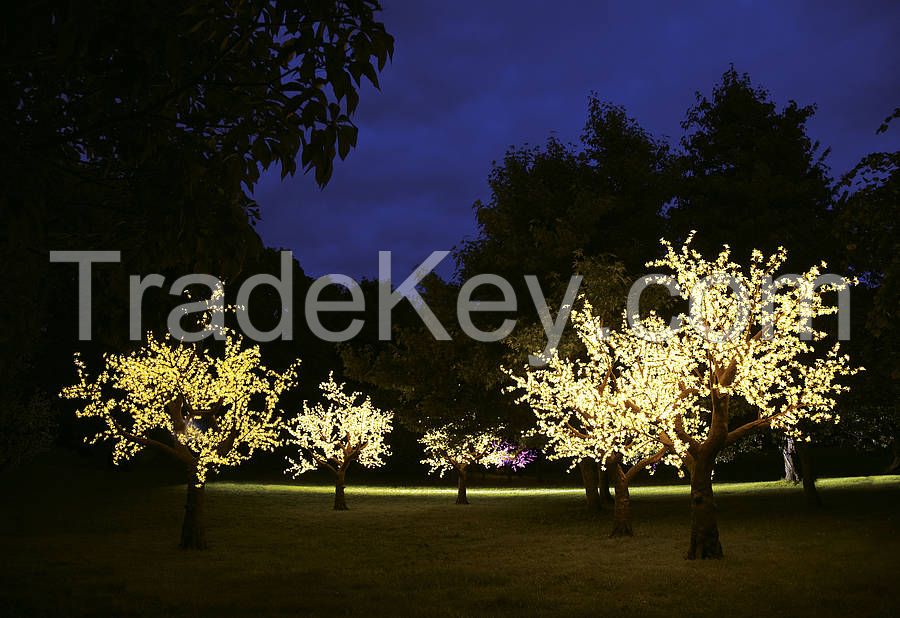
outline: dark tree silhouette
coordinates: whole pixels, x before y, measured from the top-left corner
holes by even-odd
[[[900,151],[872,153],[864,157],[841,181],[842,194],[837,206],[836,244],[842,248],[844,265],[863,279],[862,292],[870,296],[868,304],[855,304],[854,311],[860,306],[862,318],[849,343],[860,356],[868,371],[859,380],[861,387],[853,407],[856,435],[866,437],[866,443],[890,447],[892,460],[885,471],[896,472],[900,467],[900,409],[897,403],[900,399],[900,330],[897,323],[897,308],[900,303],[900,244],[898,240],[897,221],[900,216]],[[892,129],[891,122],[900,116],[899,107],[878,128],[878,134]]]
[[[790,265],[803,265],[834,255],[826,241],[832,192],[826,158],[829,152],[807,135],[806,124],[815,112],[815,105],[801,106],[792,101],[779,110],[768,91],[753,84],[747,74],[740,74],[733,67],[725,72],[709,98],[697,92],[697,103],[689,109],[682,126],[686,133],[681,142],[683,151],[678,160],[680,177],[674,206],[669,212],[672,235],[683,239],[691,229],[700,231],[698,249],[710,251],[727,242],[738,259],[747,259],[753,247],[769,253],[782,246],[791,248]]]

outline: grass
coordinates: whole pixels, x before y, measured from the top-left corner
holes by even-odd
[[[682,560],[690,532],[686,486],[638,487],[633,491],[634,539],[607,539],[611,514],[591,518],[583,509],[581,492],[571,489],[470,489],[470,506],[455,506],[453,488],[347,487],[350,512],[332,512],[330,487],[212,483],[207,496],[209,551],[184,553],[176,548],[184,495],[183,487],[153,485],[140,475],[85,470],[59,465],[18,477],[2,476],[5,494],[0,522],[0,601],[3,615],[227,616],[234,615],[544,615],[695,616],[900,615],[900,595],[896,583],[896,561],[900,548],[900,476],[822,480],[821,489],[826,509],[809,513],[799,489],[780,483],[719,484],[720,529],[727,559],[709,563]]]

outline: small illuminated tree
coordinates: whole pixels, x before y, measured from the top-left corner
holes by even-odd
[[[77,412],[77,417],[98,419],[105,427],[87,441],[92,444],[105,440],[113,441],[113,457],[115,464],[128,460],[147,447],[157,449],[183,464],[188,473],[187,499],[180,546],[186,549],[203,549],[207,545],[203,523],[204,488],[210,475],[224,466],[237,466],[251,458],[256,451],[270,451],[281,444],[282,422],[276,408],[282,392],[295,385],[298,360],[282,373],[268,369],[262,364],[259,345],[245,346],[242,337],[225,326],[215,326],[215,332],[223,340],[216,342],[183,343],[168,336],[159,339],[149,332],[143,346],[129,354],[109,354],[104,357],[105,366],[96,378],[89,378],[84,362],[76,355],[77,383],[62,390],[61,397],[87,402]],[[214,326],[213,315],[225,309],[212,304],[199,320],[201,326]]]
[[[369,397],[357,392],[345,392],[345,384],[336,382],[331,373],[328,379],[319,385],[326,404],[320,403],[310,406],[304,401],[303,410],[292,422],[288,431],[292,437],[289,442],[299,448],[299,457],[295,459],[288,458],[290,467],[285,471],[295,477],[307,471],[319,468],[326,469],[334,475],[335,485],[334,510],[348,510],[345,495],[345,477],[347,468],[355,461],[368,468],[384,466],[384,458],[390,455],[390,449],[384,439],[392,430],[393,414],[375,407]]]
[[[429,473],[438,473],[441,478],[449,470],[456,470],[458,477],[458,490],[456,504],[467,505],[467,476],[469,468],[474,465],[499,466],[505,461],[506,452],[498,447],[502,442],[497,430],[486,430],[469,433],[451,424],[428,431],[419,440],[424,448],[426,457],[420,462],[429,466]]]
[[[815,320],[836,313],[838,308],[825,302],[825,294],[845,291],[852,282],[840,277],[823,277],[818,266],[802,274],[779,280],[775,276],[787,256],[783,247],[767,259],[760,251],[753,251],[748,269],[732,261],[726,245],[714,261],[708,261],[689,247],[693,233],[679,251],[664,240],[665,256],[647,265],[671,270],[668,281],[677,284],[677,295],[691,303],[691,311],[678,316],[677,325],[665,336],[648,343],[676,353],[657,352],[672,359],[671,370],[691,377],[685,381],[685,390],[701,404],[695,418],[675,410],[665,437],[682,457],[691,478],[692,527],[688,558],[720,558],[723,554],[718,531],[712,482],[715,460],[724,449],[751,433],[767,428],[776,428],[792,439],[804,440],[804,428],[820,423],[836,423],[835,408],[837,395],[849,389],[838,381],[859,371],[840,350],[838,342],[823,349],[820,341],[827,336]],[[730,414],[730,400],[739,397],[755,412],[755,418],[733,419]]]
[[[632,536],[629,486],[642,470],[661,462],[681,465],[673,442],[664,434],[674,410],[683,414],[694,403],[683,388],[683,376],[676,371],[681,365],[667,357],[678,350],[650,345],[627,329],[619,333],[606,334],[587,301],[582,311],[573,311],[572,318],[576,334],[588,354],[583,358],[563,358],[554,350],[544,368],[526,367],[523,376],[508,372],[515,385],[506,390],[520,393],[517,401],[528,404],[536,415],[537,425],[535,431],[546,438],[548,459],[570,459],[573,467],[585,457],[602,462],[612,478],[615,491],[614,524],[610,536]],[[652,324],[657,331],[663,327],[662,321],[653,317]]]

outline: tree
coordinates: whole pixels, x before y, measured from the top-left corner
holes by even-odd
[[[347,392],[345,384],[336,382],[331,373],[328,379],[320,384],[322,395],[327,404],[320,403],[310,406],[304,401],[303,412],[293,419],[289,432],[293,439],[289,441],[299,449],[299,459],[288,458],[290,466],[286,471],[296,477],[307,471],[322,468],[331,472],[335,480],[334,510],[348,510],[345,498],[345,477],[347,468],[355,461],[367,468],[384,466],[384,458],[390,455],[390,448],[384,440],[392,430],[393,413],[382,411],[374,405],[369,397],[357,392]]]
[[[456,504],[469,505],[467,497],[467,472],[472,465],[502,465],[507,456],[503,449],[498,448],[502,441],[498,430],[482,431],[473,434],[467,433],[451,423],[438,429],[429,430],[419,439],[424,448],[426,456],[421,462],[429,466],[429,473],[437,472],[441,478],[449,470],[456,470],[458,477],[458,490]]]
[[[601,100],[595,93],[589,98],[588,117],[581,135],[583,159],[593,173],[598,191],[596,210],[601,217],[601,227],[593,231],[584,252],[589,256],[603,254],[615,256],[633,276],[641,270],[648,251],[655,246],[665,226],[661,214],[672,198],[676,179],[675,159],[667,140],[655,137],[630,116],[624,107]],[[599,309],[598,299],[593,298],[595,309]]]
[[[673,208],[668,210],[670,233],[683,240],[692,229],[703,231],[701,251],[717,251],[719,243],[728,243],[739,260],[748,259],[754,247],[771,254],[781,246],[793,247],[789,267],[801,267],[827,256],[832,244],[827,243],[832,195],[826,157],[830,153],[807,135],[807,124],[816,111],[814,105],[802,106],[792,100],[779,109],[768,91],[752,82],[749,75],[738,73],[732,66],[722,76],[709,97],[698,93],[682,124],[685,134],[681,141],[682,151],[676,164],[679,174]]]
[[[611,474],[615,491],[614,525],[610,536],[632,536],[629,487],[633,479],[643,470],[665,460],[681,465],[671,440],[661,439],[661,431],[665,430],[665,420],[676,415],[691,417],[694,400],[683,390],[685,364],[669,357],[679,352],[674,348],[662,348],[648,343],[628,329],[603,337],[602,322],[592,312],[591,303],[585,302],[582,310],[573,312],[572,318],[576,334],[587,350],[586,358],[564,358],[557,353],[552,355],[545,369],[526,367],[524,375],[509,374],[515,385],[508,391],[521,392],[518,400],[531,406],[537,421],[536,431],[547,437],[548,457],[552,459],[571,459],[573,467],[586,459],[600,461]],[[663,322],[657,318],[652,318],[659,329]]]
[[[628,270],[637,270],[661,234],[663,222],[659,214],[671,195],[670,153],[668,145],[647,132],[622,108],[591,95],[580,145],[565,144],[551,137],[543,147],[511,147],[500,163],[495,164],[489,175],[490,198],[474,205],[480,236],[463,244],[457,256],[462,275],[467,278],[479,273],[497,273],[512,281],[526,274],[537,275],[546,287],[554,275],[567,281],[578,254],[590,259],[606,256],[623,263]]]
[[[690,108],[682,125],[685,134],[681,141],[682,151],[677,158],[678,179],[668,223],[671,233],[683,239],[691,229],[703,230],[704,236],[694,242],[708,241],[700,250],[713,252],[719,248],[714,243],[727,242],[740,260],[748,258],[753,247],[770,254],[782,246],[792,247],[789,268],[800,268],[824,257],[834,259],[836,243],[830,242],[834,215],[832,208],[834,194],[826,160],[830,151],[808,136],[807,125],[817,111],[814,105],[802,106],[792,100],[780,109],[768,91],[731,67],[714,87],[709,97],[697,92],[695,105]],[[789,443],[782,442],[782,454],[786,462],[795,459]]]
[[[672,195],[671,155],[667,144],[648,133],[623,108],[590,95],[587,118],[577,145],[565,144],[552,137],[543,146],[511,148],[489,174],[490,198],[474,205],[479,231],[478,238],[464,243],[456,253],[459,279],[464,280],[483,273],[497,273],[511,282],[518,304],[516,328],[483,364],[489,368],[479,373],[489,389],[497,393],[507,380],[498,369],[502,366],[518,366],[528,354],[543,350],[547,344],[543,320],[559,318],[555,311],[563,301],[572,275],[584,276],[580,291],[593,303],[594,309],[612,321],[620,315],[628,287],[662,232],[661,210]],[[589,510],[596,511],[601,507],[600,480],[608,482],[606,471],[598,471],[597,462],[587,457],[580,465]],[[553,313],[537,317],[523,275],[535,277]],[[577,353],[580,345],[567,329],[558,345],[561,354]]]
[[[790,436],[781,436],[780,441],[785,473],[784,480],[795,484],[801,484],[808,506],[818,508],[822,506],[822,502],[816,486],[816,477],[812,461],[810,450],[812,439],[812,435],[807,435],[807,440],[799,442]]]
[[[691,478],[692,530],[687,558],[721,558],[723,554],[718,531],[712,479],[716,458],[727,447],[753,432],[768,428],[777,429],[795,440],[803,439],[807,426],[836,422],[835,408],[838,395],[849,389],[841,380],[858,372],[836,342],[829,348],[822,345],[826,333],[817,322],[839,310],[825,301],[828,294],[847,290],[852,281],[845,278],[821,282],[818,265],[787,281],[774,279],[787,257],[783,248],[766,258],[761,251],[753,250],[748,269],[732,261],[727,245],[711,262],[691,247],[692,234],[679,251],[664,240],[665,256],[647,264],[671,271],[670,280],[677,284],[679,298],[692,301],[691,312],[679,314],[677,324],[666,337],[658,337],[653,344],[678,351],[670,356],[672,370],[687,378],[683,389],[700,402],[695,417],[673,410],[663,437],[681,456]],[[730,412],[731,398],[743,400],[755,413],[755,418],[733,418]]]
[[[142,347],[130,353],[106,355],[103,369],[96,378],[90,380],[84,362],[76,355],[77,383],[62,390],[61,397],[87,402],[77,412],[77,417],[98,419],[104,428],[87,441],[92,444],[105,440],[113,441],[113,461],[117,463],[128,460],[147,447],[159,450],[183,464],[188,474],[187,500],[180,545],[185,549],[204,549],[207,545],[203,521],[205,486],[210,476],[224,466],[237,466],[248,460],[258,451],[270,451],[280,445],[283,422],[275,410],[282,393],[295,385],[298,360],[281,373],[262,365],[260,349],[257,345],[245,346],[242,337],[229,327],[215,327],[215,332],[222,337],[221,351],[217,353],[213,343],[207,349],[199,343],[188,344],[175,340],[169,335],[159,339],[149,332]],[[205,326],[215,325],[212,315],[221,310],[213,303],[199,320]]]
[[[16,5],[3,23],[4,81],[10,85],[4,108],[5,133],[24,159],[51,152],[59,163],[66,158],[73,169],[80,156],[86,171],[112,156],[121,162],[148,156],[146,152],[118,151],[124,146],[139,141],[152,150],[179,136],[196,136],[195,146],[210,155],[231,155],[233,166],[251,185],[259,175],[259,167],[278,161],[284,174],[294,173],[298,150],[304,167],[315,170],[316,180],[322,184],[330,178],[334,156],[345,157],[356,141],[356,129],[350,119],[359,102],[358,89],[363,78],[378,86],[378,73],[393,53],[393,39],[374,15],[382,8],[375,0],[345,0],[333,3],[250,0],[233,6],[200,0],[177,3],[151,2],[138,4],[103,1],[76,10],[65,2]]]
[[[841,247],[845,266],[860,277],[863,290],[871,296],[870,305],[859,311],[859,302],[853,308],[863,316],[860,326],[868,336],[855,338],[851,343],[856,353],[860,354],[869,370],[861,379],[854,407],[859,417],[855,427],[865,430],[870,446],[873,440],[883,446],[891,446],[893,461],[889,469],[900,470],[900,408],[897,404],[900,393],[900,331],[896,318],[896,309],[900,304],[900,243],[898,239],[897,222],[900,217],[900,151],[872,153],[864,157],[841,181],[843,191],[837,206],[836,244]],[[877,133],[886,133],[900,114],[900,107],[879,126]]]

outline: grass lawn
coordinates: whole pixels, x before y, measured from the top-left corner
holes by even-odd
[[[689,562],[681,558],[688,545],[689,513],[685,486],[635,488],[633,495],[635,538],[609,540],[610,512],[596,519],[583,512],[582,493],[568,489],[469,489],[470,506],[454,506],[455,489],[364,488],[348,486],[349,512],[332,512],[329,487],[212,483],[207,495],[208,552],[184,552],[177,549],[184,487],[153,485],[139,475],[58,467],[30,473],[27,480],[10,475],[0,477],[4,490],[0,535],[0,614],[5,615],[177,615],[181,616],[386,614],[445,615],[521,614],[651,616],[900,615],[897,569],[900,550],[900,477],[824,480],[820,485],[826,509],[809,513],[799,490],[779,483],[719,485],[720,528],[726,559],[714,562]]]

